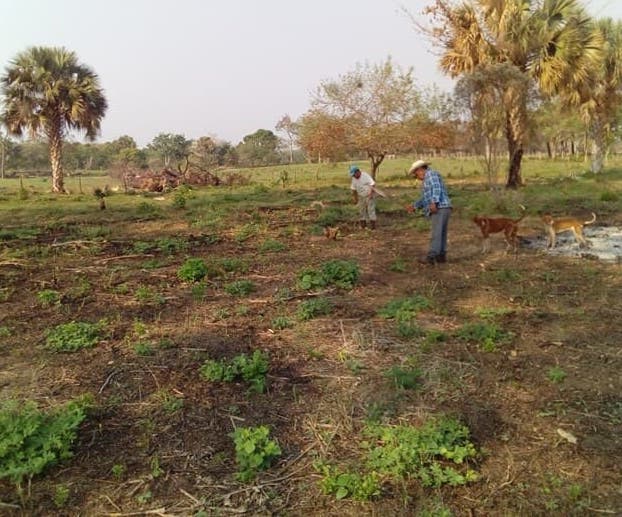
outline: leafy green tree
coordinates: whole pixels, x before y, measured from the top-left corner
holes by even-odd
[[[312,101],[312,112],[318,112],[338,120],[346,128],[344,147],[354,149],[367,155],[371,164],[371,174],[375,178],[378,168],[387,154],[395,154],[412,146],[413,134],[412,119],[421,112],[420,95],[415,86],[412,68],[405,71],[388,60],[376,65],[359,65],[353,70],[335,80],[322,82],[318,88]]]
[[[493,187],[496,182],[497,171],[499,166],[499,142],[505,127],[507,109],[505,92],[510,88],[520,89],[528,87],[528,77],[507,63],[501,63],[479,67],[471,73],[463,74],[457,83],[455,89],[455,97],[467,115],[470,125],[475,148],[483,157],[483,162],[488,178],[489,187]]]
[[[92,69],[80,63],[75,53],[61,47],[32,47],[18,54],[10,63],[0,81],[4,103],[3,119],[10,133],[20,137],[26,130],[32,136],[45,135],[49,145],[49,154],[52,171],[52,191],[57,192],[65,192],[63,178],[62,156],[63,140],[70,130],[84,131],[87,139],[94,140],[100,129],[100,123],[107,109],[107,102],[100,86],[98,77]]]
[[[192,143],[191,152],[192,163],[202,170],[207,171],[215,166],[219,165],[219,157],[217,153],[218,147],[217,143],[210,136],[205,136],[199,138]]]
[[[581,111],[589,127],[589,132],[592,139],[592,155],[591,168],[592,172],[598,173],[602,171],[605,155],[612,138],[612,129],[618,121],[620,110],[622,106],[622,21],[614,21],[610,19],[602,19],[597,21],[597,28],[605,43],[603,47],[603,59],[594,62],[593,72],[587,76],[587,81],[584,82]],[[572,89],[573,85],[569,85],[568,93],[573,94]]]
[[[347,125],[341,118],[327,114],[319,110],[311,110],[306,113],[297,121],[298,131],[298,142],[310,162],[316,158],[319,163],[325,160],[337,161],[344,160],[350,151],[347,133],[348,129]]]
[[[178,134],[159,133],[148,146],[149,150],[156,155],[161,162],[162,166],[166,168],[171,167],[173,164],[178,167],[181,161],[188,159],[190,152],[191,140],[187,140],[183,135]]]
[[[298,126],[296,122],[292,120],[288,114],[286,114],[276,123],[275,130],[285,135],[284,139],[287,143],[289,154],[289,163],[293,163],[294,159],[294,145],[296,141],[298,134]]]
[[[578,0],[466,0],[458,4],[447,0],[435,0],[427,11],[432,21],[432,29],[421,27],[441,49],[440,67],[453,78],[468,73],[472,73],[481,67],[503,63],[516,68],[517,72],[525,74],[538,85],[544,95],[556,95],[570,84],[577,84],[587,77],[594,62],[600,58],[601,37],[594,31],[593,23]],[[522,184],[521,165],[528,125],[528,82],[511,81],[503,92],[506,123],[505,131],[508,147],[509,165],[506,186],[513,189]]]
[[[275,164],[279,162],[279,157],[277,150],[279,143],[279,139],[272,131],[264,129],[259,129],[253,133],[245,136],[236,149],[241,163],[247,166],[261,166]]]

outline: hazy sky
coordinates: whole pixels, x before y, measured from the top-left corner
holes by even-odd
[[[0,68],[4,68],[17,53],[32,45],[63,46],[76,52],[80,60],[98,72],[110,108],[102,124],[101,141],[111,140],[125,134],[133,136],[141,147],[160,132],[184,134],[187,138],[214,135],[236,144],[243,136],[261,128],[272,129],[284,113],[296,118],[308,109],[310,96],[321,80],[336,78],[363,62],[378,63],[391,54],[394,62],[405,68],[412,66],[423,86],[435,84],[448,91],[453,83],[439,73],[430,44],[415,32],[410,21],[401,11],[401,5],[417,15],[431,0],[82,0],[0,0]],[[622,0],[589,0],[585,2],[593,16],[622,18]]]

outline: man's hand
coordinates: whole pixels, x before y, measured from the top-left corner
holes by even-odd
[[[415,208],[410,204],[408,205],[406,205],[405,209],[408,213],[412,213],[411,214],[415,212]]]
[[[437,204],[433,202],[434,203],[430,203],[429,208],[429,212],[433,214],[437,212],[438,211]]]
[[[356,191],[353,191],[352,198],[352,203],[356,205],[358,202],[358,195]]]

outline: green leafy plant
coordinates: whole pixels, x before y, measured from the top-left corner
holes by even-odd
[[[162,391],[157,392],[157,396],[164,411],[170,414],[175,413],[183,408],[184,403],[184,399],[169,392],[165,390],[160,390]]]
[[[57,352],[74,352],[83,348],[90,348],[96,345],[100,339],[100,325],[86,322],[77,322],[73,321],[69,323],[59,325],[47,332],[46,341],[46,346],[51,349]]]
[[[405,339],[412,339],[420,336],[426,333],[421,329],[421,327],[414,321],[410,321],[401,319],[397,321],[397,332],[399,336]]]
[[[370,470],[397,478],[416,477],[427,487],[439,487],[445,484],[453,486],[462,485],[477,479],[477,474],[468,468],[463,474],[453,467],[442,464],[448,462],[458,465],[477,454],[475,447],[470,441],[468,428],[452,418],[442,418],[428,422],[421,427],[407,426],[392,426],[369,423],[363,433],[370,441],[363,444],[367,451],[367,466]]]
[[[193,284],[191,288],[191,295],[194,300],[199,301],[203,300],[204,299],[207,287],[205,283],[203,282],[199,282],[194,284]]]
[[[225,285],[224,290],[229,294],[233,296],[245,296],[251,293],[256,289],[255,285],[252,281],[248,280],[238,280]]]
[[[204,260],[199,258],[191,258],[186,260],[182,266],[177,270],[177,275],[181,280],[189,282],[198,282],[202,280],[207,276],[209,270]]]
[[[390,271],[403,273],[408,271],[408,267],[406,261],[402,258],[401,257],[397,257],[391,264],[389,267]]]
[[[155,455],[151,458],[150,463],[150,467],[151,475],[153,479],[156,479],[161,476],[164,472],[160,465],[159,456]]]
[[[416,368],[411,366],[399,366],[395,365],[385,372],[385,376],[392,382],[397,389],[412,390],[421,388],[423,372],[420,368]]]
[[[136,290],[135,297],[137,301],[143,304],[163,305],[166,301],[164,297],[159,293],[147,286],[139,286]]]
[[[465,341],[478,344],[485,352],[493,352],[497,350],[498,345],[510,339],[512,334],[502,331],[495,323],[483,322],[471,322],[462,326],[456,333],[457,337]]]
[[[37,293],[37,298],[43,307],[48,307],[56,305],[59,305],[61,300],[61,296],[59,292],[55,290],[42,290]]]
[[[69,488],[63,484],[56,486],[53,498],[53,502],[57,508],[62,508],[67,502],[69,498],[70,492]]]
[[[563,382],[567,376],[567,374],[562,368],[558,366],[554,366],[549,369],[547,373],[548,379],[552,382],[558,384]]]
[[[267,354],[259,350],[255,350],[252,355],[242,354],[236,356],[230,360],[208,360],[201,366],[200,371],[201,376],[209,381],[216,382],[231,382],[240,379],[250,384],[250,390],[259,393],[264,393],[266,385],[266,376],[269,369],[269,362]]]
[[[300,303],[297,310],[297,316],[299,320],[306,321],[322,315],[326,315],[332,313],[333,306],[331,302],[325,298],[319,297],[314,299],[306,300]]]
[[[218,260],[216,264],[226,272],[246,272],[249,266],[247,262],[239,258],[232,257],[226,257]]]
[[[269,438],[270,434],[270,429],[266,426],[259,426],[255,427],[239,427],[230,435],[233,439],[235,446],[236,456],[236,460],[240,469],[236,476],[239,481],[248,482],[254,479],[259,471],[268,469],[273,461],[281,455],[281,450],[277,443]]]
[[[155,247],[159,250],[169,255],[170,255],[188,250],[189,244],[185,239],[181,238],[162,237],[162,238],[156,240]]]
[[[118,481],[120,481],[123,477],[127,468],[124,465],[120,464],[114,464],[111,469],[111,473],[114,479]]]
[[[270,239],[267,239],[260,245],[259,250],[261,252],[280,252],[286,250],[286,245],[279,241]]]
[[[379,474],[372,472],[363,474],[356,472],[344,472],[337,467],[326,464],[317,464],[315,467],[323,477],[320,482],[321,489],[325,494],[334,495],[337,500],[351,497],[356,500],[367,501],[381,494],[381,486]]]
[[[306,268],[301,271],[298,276],[298,283],[299,287],[305,290],[310,290],[325,287],[331,285],[344,289],[350,289],[357,283],[360,276],[360,269],[356,262],[344,260],[333,260],[323,263],[319,269]]]
[[[78,427],[86,417],[87,410],[92,404],[92,398],[86,396],[69,402],[63,406],[47,411],[40,410],[33,401],[21,402],[10,400],[0,403],[0,479],[10,479],[20,492],[22,482],[42,472],[49,466],[71,457],[71,447],[76,438]]]
[[[284,316],[276,316],[272,321],[272,327],[277,330],[282,330],[286,328],[289,328],[293,326],[293,322],[288,317]]]
[[[399,322],[412,320],[416,315],[420,311],[430,307],[430,301],[426,298],[420,295],[414,295],[410,297],[392,300],[386,304],[378,313],[381,317],[388,319],[393,319]]]
[[[176,190],[173,195],[173,199],[172,206],[177,209],[185,209],[187,202],[187,192],[183,190]]]
[[[137,355],[142,356],[148,356],[153,355],[154,352],[151,343],[147,342],[139,342],[134,345],[134,350]]]

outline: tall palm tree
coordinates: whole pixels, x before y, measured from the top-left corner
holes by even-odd
[[[93,140],[99,132],[101,120],[106,113],[107,103],[100,86],[98,77],[91,68],[79,63],[75,53],[61,47],[31,47],[18,55],[12,60],[0,79],[1,92],[4,98],[4,107],[2,116],[10,133],[19,137],[26,131],[33,137],[43,134],[48,139],[50,159],[52,171],[52,188],[54,192],[65,192],[63,180],[62,157],[63,140],[69,130],[84,131],[88,139]]]
[[[602,171],[605,155],[608,145],[608,137],[611,133],[611,129],[618,118],[620,109],[622,105],[622,22],[606,18],[597,21],[597,27],[604,40],[603,50],[604,58],[596,63],[587,81],[572,89],[576,91],[583,91],[581,102],[581,113],[588,126],[592,142],[592,150],[591,171],[597,173]]]
[[[434,27],[429,31],[441,49],[440,67],[453,78],[475,72],[478,68],[503,63],[513,66],[518,72],[527,74],[544,94],[556,95],[566,84],[577,84],[588,77],[591,62],[599,58],[601,40],[578,0],[467,0],[457,4],[449,0],[437,0],[428,10]],[[522,184],[521,164],[527,131],[528,113],[528,88],[525,83],[510,81],[504,91],[505,129],[509,159],[507,187],[515,188]]]

